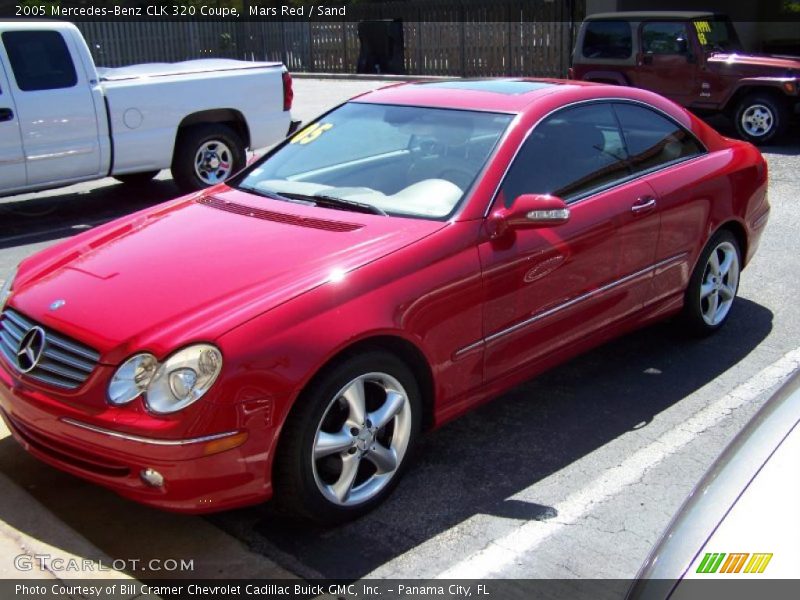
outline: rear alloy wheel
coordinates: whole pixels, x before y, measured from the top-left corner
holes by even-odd
[[[385,498],[397,482],[420,430],[419,392],[413,374],[399,359],[381,350],[353,357],[320,377],[287,422],[276,462],[276,493],[278,501],[291,512],[308,519],[328,524],[355,518],[370,510]]]
[[[755,144],[766,144],[782,134],[788,121],[788,114],[784,103],[768,94],[754,94],[744,98],[737,107],[735,115],[735,123],[738,134],[743,139]]]
[[[704,250],[692,276],[686,294],[684,312],[684,319],[691,330],[695,333],[702,335],[716,331],[727,320],[738,290],[741,261],[741,252],[735,238],[731,232],[724,230],[716,233]]]

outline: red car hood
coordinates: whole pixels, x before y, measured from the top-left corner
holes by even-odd
[[[135,350],[146,349],[161,355],[190,340],[212,340],[247,320],[338,276],[393,252],[444,227],[444,222],[390,217],[295,205],[229,190],[156,207],[68,241],[27,261],[21,269],[11,304],[31,318],[100,350],[104,362],[116,363]],[[66,301],[57,311],[48,308],[56,300]]]
[[[729,53],[715,53],[708,58],[708,63],[720,63],[728,65],[744,65],[752,67],[759,67],[767,69],[764,75],[787,75],[787,71],[792,70],[800,71],[800,58],[768,55]]]

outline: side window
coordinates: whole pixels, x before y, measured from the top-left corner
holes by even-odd
[[[559,196],[568,201],[630,175],[623,141],[611,105],[603,103],[569,108],[558,112],[546,119],[533,130],[515,159],[501,187],[501,193],[506,206],[511,206],[515,198],[526,193],[547,193]]]
[[[583,41],[582,53],[585,58],[599,58],[622,59],[629,58],[632,53],[632,35],[630,23],[625,21],[589,21],[586,25]]]
[[[2,37],[17,85],[21,91],[34,91],[67,88],[77,85],[77,75],[65,41],[60,33],[53,31],[15,31],[2,33]]]
[[[650,109],[631,104],[618,103],[614,107],[620,122],[634,172],[639,172],[706,152],[694,136],[672,121]]]
[[[684,55],[688,53],[688,37],[685,23],[677,22],[649,22],[642,25],[642,48],[645,53],[664,55]]]

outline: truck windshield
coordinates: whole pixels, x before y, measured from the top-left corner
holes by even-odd
[[[396,106],[351,102],[334,110],[294,135],[286,144],[231,183],[237,188],[275,200],[287,199],[347,210],[366,209],[379,214],[443,219],[451,214],[479,174],[511,120],[513,115],[409,106]]]
[[[741,44],[737,34],[731,22],[725,19],[715,19],[711,20],[697,20],[693,22],[700,43],[707,52],[733,52],[742,50]]]

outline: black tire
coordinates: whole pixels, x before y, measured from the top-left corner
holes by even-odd
[[[735,236],[728,230],[719,230],[709,241],[701,253],[691,277],[685,293],[684,306],[681,318],[686,332],[694,336],[702,337],[712,334],[720,328],[728,321],[738,289],[739,279],[741,271],[741,249]],[[711,323],[703,316],[709,314],[709,300],[702,297],[702,291],[704,284],[709,284],[709,278],[713,275],[709,269],[709,261],[713,252],[721,253],[729,250],[733,248],[735,255],[735,281],[726,280],[725,276],[721,277],[723,285],[730,283],[733,291],[733,296],[727,310],[719,322]],[[717,298],[722,299],[721,295]]]
[[[203,179],[196,168],[195,160],[202,147],[207,144],[221,144],[220,148],[224,146],[228,150],[224,154],[229,168],[224,170],[228,173],[216,183],[223,180],[236,173],[245,166],[246,156],[246,148],[244,142],[237,132],[223,124],[205,124],[190,127],[180,132],[177,140],[171,168],[173,178],[180,189],[187,193],[205,188],[215,184],[215,182]],[[214,177],[223,170],[213,172]],[[212,173],[207,172],[210,178]]]
[[[409,462],[420,433],[422,403],[416,378],[407,365],[391,353],[378,349],[347,357],[326,368],[316,377],[297,401],[285,423],[274,462],[273,477],[276,504],[285,513],[298,519],[324,525],[332,525],[356,518],[370,511],[387,497],[397,484]],[[346,506],[332,502],[321,490],[315,477],[318,462],[312,458],[317,431],[333,406],[340,391],[359,376],[372,373],[388,374],[399,382],[405,390],[410,408],[410,430],[406,449],[388,481],[375,495],[356,505]]]
[[[759,145],[770,143],[783,135],[788,127],[789,113],[786,103],[776,95],[762,92],[751,94],[742,99],[735,108],[734,122],[738,136],[746,141]],[[755,124],[749,126],[746,124],[748,117],[757,118],[763,118],[764,125],[760,127]]]
[[[130,186],[142,186],[147,184],[161,172],[158,170],[145,172],[125,174],[123,175],[117,175],[113,176],[117,181]]]

